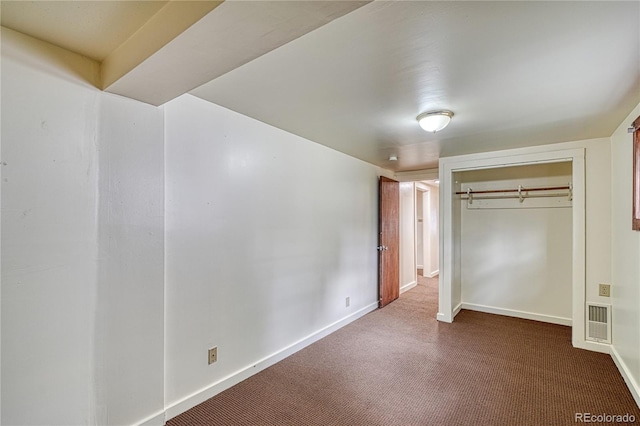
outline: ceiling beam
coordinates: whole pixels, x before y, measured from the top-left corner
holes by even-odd
[[[102,90],[108,88],[128,73],[134,69],[191,26],[222,3],[222,1],[181,1],[171,0],[130,37],[113,51],[102,61],[101,70]]]
[[[171,2],[129,40],[103,62],[103,90],[155,105],[160,105],[220,76],[370,2],[368,1],[227,1],[216,5],[203,17],[170,40],[165,41],[179,31],[180,24],[171,30],[172,34],[155,43],[153,38],[160,30],[167,31],[162,25],[163,19],[171,16],[169,7],[179,8],[180,2]],[[197,13],[183,17],[182,25],[197,17]],[[208,2],[188,2],[193,3],[212,3]]]

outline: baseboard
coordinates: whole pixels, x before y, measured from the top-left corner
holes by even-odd
[[[466,303],[462,303],[462,309],[463,309],[507,316],[538,321],[562,325],[568,326],[572,326],[572,319],[533,313],[529,312],[493,307],[482,305]]]
[[[417,281],[413,281],[400,287],[400,294],[401,294],[413,288],[417,285]]]
[[[459,313],[462,308],[462,303],[459,303],[454,309],[452,313],[453,319]]]
[[[572,339],[572,346],[576,348],[592,351],[601,353],[610,354],[611,349],[611,345],[606,343],[601,343],[584,339],[580,340],[580,339],[576,340]]]
[[[441,322],[452,323],[453,320],[448,318],[444,313],[439,313],[441,312],[437,313],[437,320]]]
[[[437,312],[436,319],[441,322],[452,323],[456,315],[460,312],[461,308],[461,304],[458,304],[451,312],[451,316],[450,316],[446,313]]]
[[[627,366],[618,353],[614,346],[610,346],[610,352],[611,356],[615,364],[620,372],[636,403],[640,408],[640,387],[631,374]]]
[[[172,418],[190,409],[253,375],[275,364],[285,358],[341,328],[378,308],[378,301],[369,305],[309,335],[286,347],[240,370],[233,373],[210,385],[166,407],[165,411],[167,420]]]
[[[417,264],[416,269],[424,269],[423,266],[424,265],[418,265]]]
[[[439,270],[434,270],[436,271],[432,271],[428,276],[430,278],[432,278],[438,275],[439,275]]]
[[[141,421],[134,424],[134,426],[161,426],[165,425],[166,420],[165,419],[165,412],[164,410],[152,415]]]

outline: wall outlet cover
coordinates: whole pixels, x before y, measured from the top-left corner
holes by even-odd
[[[214,347],[208,350],[208,363],[209,365],[216,362],[217,360],[217,347]]]
[[[610,297],[610,284],[599,284],[599,296],[608,297]]]

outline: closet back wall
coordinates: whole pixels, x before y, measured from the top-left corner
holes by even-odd
[[[463,308],[490,311],[570,325],[572,313],[572,210],[566,198],[528,198],[522,203],[517,199],[483,201],[486,208],[468,208],[465,200],[461,204],[461,244],[462,248],[461,265]],[[476,190],[517,188],[519,184],[527,187],[562,186],[571,181],[571,163],[553,163],[541,165],[514,167],[460,173],[457,180],[462,183],[463,190],[470,187]],[[478,207],[481,202],[477,198],[471,207]],[[563,191],[549,191],[557,194]]]

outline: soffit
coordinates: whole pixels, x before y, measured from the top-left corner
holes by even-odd
[[[85,56],[100,62],[125,41],[165,5],[167,1],[4,1],[0,2],[2,26],[31,36]]]

